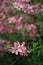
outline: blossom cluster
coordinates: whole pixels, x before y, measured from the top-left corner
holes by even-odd
[[[26,43],[24,42],[20,43],[18,42],[14,42],[14,45],[11,44],[10,41],[5,40],[1,39],[0,40],[0,51],[8,52],[14,54],[14,52],[17,56],[19,54],[23,56],[27,56],[28,54],[29,53],[31,52],[29,51],[28,51],[26,47]]]
[[[33,18],[34,19],[34,15],[35,15],[40,12],[40,13],[43,13],[43,5],[40,5],[40,4],[34,5],[31,3],[31,0],[13,0],[11,1],[12,3],[10,3],[10,0],[0,0],[0,35],[2,35],[6,33],[6,34],[9,34],[9,35],[14,35],[16,31],[17,33],[20,32],[25,37],[26,34],[28,35],[28,37],[30,40],[36,41],[38,37],[39,38],[39,34],[37,30],[37,26],[34,23],[31,23],[34,22]],[[25,42],[19,43],[19,42],[14,42],[14,44],[11,44],[11,42],[10,41],[4,40],[3,39],[0,39],[0,50],[2,50],[2,51],[8,51],[9,53],[12,53],[12,54],[15,53],[17,56],[19,53],[20,55],[27,56],[28,55],[28,53],[31,53],[27,49],[25,45],[26,43]],[[30,16],[33,15],[32,17],[33,17],[32,20],[31,20],[32,22],[31,22],[27,24],[27,22],[25,22],[25,16],[23,16],[23,14],[20,15],[15,15],[13,13],[16,7],[17,10],[20,10],[24,12],[26,12],[31,15]],[[13,5],[13,6],[11,6],[11,7],[13,7],[13,8],[11,8],[11,10],[10,10],[10,5]],[[11,14],[10,16],[7,15]],[[12,15],[13,14],[13,15]]]
[[[0,15],[1,17],[7,14],[8,13],[8,9],[7,8],[9,3],[8,0],[0,0]]]
[[[28,35],[30,39],[34,39],[38,37],[39,37],[38,31],[37,30],[37,26],[36,25],[31,23],[29,24],[25,23],[24,19],[22,15],[21,15],[17,18],[18,17],[13,17],[8,19],[8,23],[12,23],[15,24],[15,30],[17,31],[21,31],[21,33],[25,35],[25,33],[29,32],[28,33]],[[22,30],[26,30],[26,32],[24,31]]]
[[[37,32],[37,27],[33,24],[28,24],[26,27],[27,31],[29,35],[29,37],[32,41],[32,38],[34,40],[39,37],[38,30]]]
[[[12,34],[12,35],[16,33],[14,32],[21,32],[24,36],[25,34],[26,33],[27,33],[29,38],[32,40],[38,38],[39,36],[37,29],[37,26],[36,25],[31,23],[29,24],[25,23],[25,21],[22,15],[18,16],[20,17],[17,16],[9,17],[6,21],[4,17],[0,20],[0,34],[9,33],[7,34]],[[13,26],[12,27],[9,25],[13,24]]]
[[[40,12],[41,13],[43,13],[43,5],[38,4],[34,5],[31,3],[31,0],[12,0],[12,1],[14,8],[17,8],[15,9],[20,10],[26,12],[31,15],[35,15]]]
[[[11,14],[9,15],[13,14],[14,10],[13,12],[13,8],[10,4],[11,0],[0,0],[0,18],[4,16],[8,16],[6,15]]]

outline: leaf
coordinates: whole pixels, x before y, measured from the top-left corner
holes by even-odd
[[[36,48],[38,45],[38,41],[37,43],[33,42],[33,48]]]

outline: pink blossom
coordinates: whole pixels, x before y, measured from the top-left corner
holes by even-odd
[[[11,42],[6,40],[0,39],[0,51],[6,51],[7,53],[8,49],[13,45],[10,43]]]
[[[18,55],[20,45],[18,41],[18,43],[14,42],[14,46],[9,49],[9,52],[13,53],[11,54],[16,53],[14,54]]]
[[[26,29],[28,33],[29,39],[34,40],[36,40],[39,36],[38,32],[37,31],[37,27],[33,24],[29,24],[25,26]]]
[[[17,56],[19,52],[20,55],[27,56],[28,55],[27,48],[26,50],[25,42],[22,42],[21,45],[18,41],[18,43],[14,42],[14,46],[12,47],[9,48],[11,49],[7,50],[13,54],[14,52]]]
[[[8,18],[8,24],[12,24],[10,23],[16,24],[14,26],[15,30],[20,31],[22,28],[24,24],[23,16],[21,14],[18,18],[17,16]]]
[[[15,17],[12,17],[8,18],[8,23],[10,24],[11,23],[15,23],[16,19]]]
[[[33,24],[29,24],[26,26],[27,32],[29,32],[34,29],[34,31],[37,27]]]
[[[31,15],[34,15],[40,12],[41,8],[40,9],[40,4],[32,5],[34,4],[30,3],[32,4],[28,3],[32,1],[30,0],[13,0],[12,5],[13,3],[14,8],[18,9],[16,10],[22,10],[20,11],[26,12]]]
[[[0,26],[0,33],[2,34],[6,32],[6,27],[4,26]]]

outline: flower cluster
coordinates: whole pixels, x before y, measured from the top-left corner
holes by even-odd
[[[9,15],[13,14],[13,7],[10,6],[10,2],[12,1],[9,0],[0,0],[0,18],[9,14],[11,14]]]
[[[18,42],[19,43],[14,42],[14,46],[12,47],[10,47],[9,52],[13,53],[11,54],[15,53],[17,56],[19,52],[19,54],[25,56],[29,55],[27,54],[31,52],[27,50],[25,44],[27,43],[23,42],[21,44]]]
[[[34,40],[39,37],[38,30],[37,32],[37,27],[33,24],[29,24],[27,25],[26,26],[27,32],[29,33],[29,37],[32,41],[32,38]]]
[[[38,36],[39,38],[39,34],[38,34],[36,25],[35,25],[31,23],[29,24],[25,23],[24,19],[22,15],[18,16],[9,17],[6,21],[4,17],[0,20],[0,34],[3,34],[7,32],[8,34],[12,34],[12,35],[16,32],[21,32],[21,33],[25,35],[24,33],[27,33],[28,31],[28,35],[31,40],[32,38],[32,40],[37,38]],[[10,25],[13,24],[13,26],[12,27],[8,25]],[[3,23],[3,24],[2,25],[2,23]],[[25,31],[26,29],[26,32]]]
[[[21,16],[17,18],[17,16],[13,17],[9,17],[7,21],[4,16],[2,19],[1,17],[0,22],[0,34],[6,33],[6,32],[10,34],[12,34],[16,31],[20,31],[22,29],[24,22],[24,21],[22,17],[23,16]],[[8,26],[12,23],[15,25],[12,27]]]
[[[0,39],[0,51],[8,51],[8,48],[12,46],[13,45],[9,43],[11,42],[6,40]]]
[[[22,33],[23,36],[24,36],[25,39],[25,36],[27,34],[27,36],[28,36],[29,40],[36,41],[38,37],[39,38],[39,34],[38,35],[37,26],[33,23],[34,22],[34,15],[36,15],[37,13],[43,13],[43,5],[38,4],[34,5],[31,3],[31,0],[12,0],[11,2],[13,3],[10,3],[10,0],[0,0],[0,36],[6,33],[6,34],[9,34],[9,35],[14,35],[16,31],[17,33],[19,32]],[[28,55],[28,53],[31,53],[27,49],[25,45],[26,43],[25,42],[19,43],[19,42],[14,42],[14,44],[11,44],[11,42],[10,41],[4,40],[3,39],[0,39],[0,49],[1,51],[6,51],[10,53],[12,53],[12,54],[15,53],[17,56],[19,53],[20,55],[27,56]],[[26,19],[25,16],[23,16],[23,14],[20,14],[20,15],[15,15],[13,13],[16,7],[17,10],[20,10],[23,11],[24,13],[27,12],[28,14],[30,14],[30,18],[31,18],[31,20],[30,23],[27,24],[27,22],[25,21]],[[11,14],[10,16],[9,14]],[[10,8],[13,7],[13,8]],[[12,9],[10,10],[10,9]],[[32,18],[31,17],[32,16]],[[10,5],[11,5],[11,6]],[[12,5],[13,5],[13,6]],[[13,14],[13,15],[12,15]],[[9,16],[8,15],[9,15]],[[27,16],[27,15],[26,15]]]
[[[8,13],[8,9],[7,8],[9,4],[8,0],[0,0],[0,16],[2,17]]]
[[[30,4],[31,0],[21,0],[23,1],[19,0],[12,0],[12,1],[14,8],[18,9],[16,10],[21,10],[28,13],[28,14],[33,15],[34,15],[40,12],[41,13],[43,13],[43,5],[41,6],[40,4],[34,5],[31,3]]]
[[[18,42],[14,42],[14,45],[11,44],[10,41],[5,40],[1,39],[0,40],[0,51],[8,52],[14,54],[14,52],[17,56],[19,54],[23,56],[27,56],[29,52],[30,53],[30,51],[28,51],[26,47],[26,43],[24,42],[21,43],[21,44]]]

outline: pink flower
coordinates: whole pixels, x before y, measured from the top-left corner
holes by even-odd
[[[6,26],[0,26],[0,34],[2,34],[6,32]]]
[[[25,44],[25,42],[22,42],[21,45],[21,50],[20,55],[28,56],[27,55],[27,50]]]
[[[28,33],[30,41],[31,40],[36,40],[39,36],[37,29],[37,27],[33,24],[29,24],[25,26],[26,29]]]
[[[43,4],[40,9],[40,12],[43,13]]]
[[[22,25],[16,26],[18,25],[15,25],[15,29],[18,31],[20,31],[21,30],[23,26]]]
[[[14,46],[9,49],[9,52],[13,53],[11,54],[16,53],[14,54],[18,55],[20,45],[18,41],[18,43],[14,42]]]
[[[25,45],[25,42],[22,42],[21,45],[18,41],[18,43],[14,42],[14,46],[13,46],[9,48],[11,49],[7,50],[13,54],[14,52],[17,56],[19,52],[20,55],[27,56],[28,54],[28,52]]]
[[[30,24],[26,25],[27,32],[30,32],[31,30],[35,30],[37,27],[33,24]]]
[[[15,23],[16,19],[16,17],[12,17],[8,18],[8,23],[10,24],[11,23]]]
[[[0,39],[0,51],[5,51],[3,52],[7,51],[8,51],[8,49],[13,45],[10,43],[11,42],[6,40]]]
[[[34,15],[40,12],[40,4],[32,5],[34,4],[30,3],[32,4],[28,3],[32,1],[30,0],[12,0],[13,2],[12,3],[15,9],[16,8],[18,10],[23,10],[21,11],[26,12],[31,15]],[[41,11],[43,11],[42,8]]]

